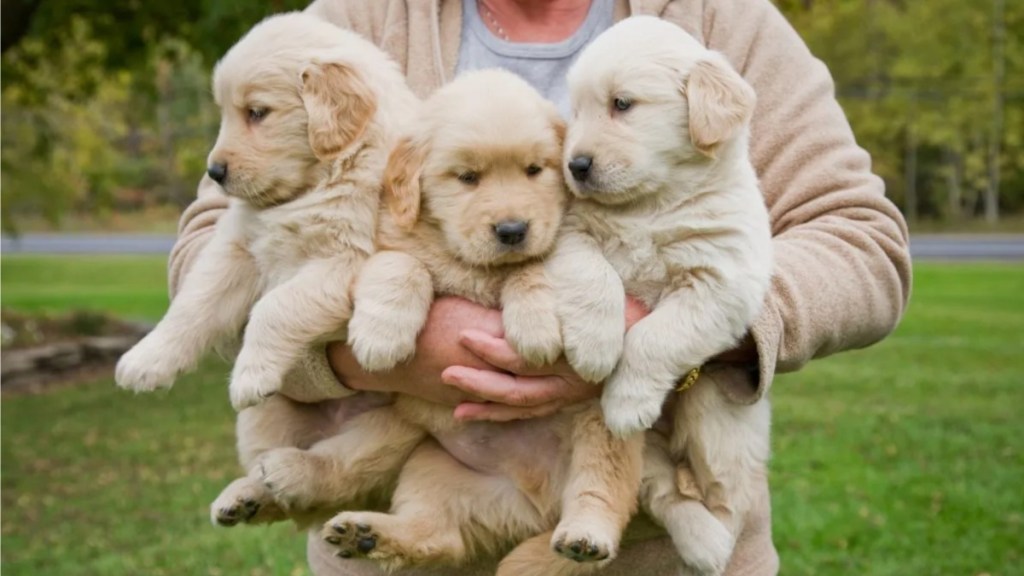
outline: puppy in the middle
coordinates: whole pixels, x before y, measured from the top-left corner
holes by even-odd
[[[564,125],[555,108],[525,82],[509,72],[490,70],[462,75],[426,100],[417,129],[394,148],[385,171],[384,200],[376,254],[367,261],[354,287],[354,310],[347,337],[357,359],[368,370],[385,370],[412,356],[434,295],[455,295],[502,311],[506,338],[530,364],[551,363],[563,353],[554,297],[544,277],[542,260],[554,247],[568,195],[560,168]],[[516,466],[512,462],[491,473],[467,469],[440,446],[449,433],[463,425],[454,420],[451,408],[401,395],[390,410],[397,430],[424,438],[403,466],[389,512],[343,512],[326,523],[321,534],[344,557],[370,558],[388,569],[427,564],[457,565],[475,557],[499,555],[516,546],[502,561],[497,573],[510,576],[587,574],[616,556],[622,531],[635,510],[641,470],[642,437],[619,440],[607,432],[598,401],[585,402],[552,417],[539,441],[559,443],[558,457],[539,475],[536,460]],[[390,450],[383,444],[361,446],[359,451]]]

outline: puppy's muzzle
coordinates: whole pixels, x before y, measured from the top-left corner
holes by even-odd
[[[512,247],[522,244],[526,238],[529,226],[528,222],[517,220],[504,220],[493,226],[494,233],[500,243],[507,246]]]
[[[568,162],[568,168],[576,182],[582,182],[586,181],[590,173],[593,162],[593,158],[591,156],[581,155],[575,157]]]
[[[228,172],[227,164],[222,163],[213,163],[208,166],[207,174],[211,177],[210,178],[219,184],[221,184],[226,180]]]

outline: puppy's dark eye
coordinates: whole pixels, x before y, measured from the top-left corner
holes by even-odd
[[[257,123],[263,120],[269,113],[269,109],[261,107],[254,107],[248,109],[248,117],[249,121],[253,123]]]
[[[474,171],[466,171],[461,173],[457,176],[459,181],[465,184],[470,185],[476,185],[479,181],[479,173]]]
[[[529,176],[534,176],[538,174],[542,171],[542,167],[537,164],[530,164],[526,169],[526,174]]]
[[[616,110],[622,112],[629,110],[633,104],[633,101],[627,98],[622,97],[618,97],[613,100],[613,105]]]

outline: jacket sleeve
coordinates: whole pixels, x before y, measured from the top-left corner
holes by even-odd
[[[183,213],[179,222],[177,240],[169,256],[168,271],[169,290],[172,300],[180,288],[183,280],[214,232],[217,221],[228,207],[228,199],[219,186],[209,176],[204,176],[199,185],[196,199]],[[320,345],[311,348],[286,377],[283,385],[285,393],[294,400],[309,402],[348,396],[356,392],[340,384],[328,363],[324,346]]]
[[[755,393],[735,399],[751,403],[767,392],[775,372],[795,371],[811,359],[876,343],[895,328],[906,306],[910,293],[911,271],[906,224],[896,206],[886,198],[882,180],[872,173],[869,154],[857,145],[852,130],[834,94],[834,85],[827,67],[813,55],[785,19],[768,0],[704,0],[703,31],[708,48],[724,53],[756,90],[758,99],[752,127],[751,151],[771,217],[775,263],[772,286],[764,308],[750,331],[759,354],[759,382]]]

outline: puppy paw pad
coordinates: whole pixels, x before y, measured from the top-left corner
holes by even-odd
[[[597,562],[608,559],[611,554],[610,546],[590,537],[572,537],[564,534],[560,537],[556,536],[551,548],[557,553],[573,561],[582,563]]]
[[[214,523],[221,526],[228,527],[251,520],[259,511],[261,507],[260,503],[253,499],[243,499],[226,506],[215,508],[213,516]]]
[[[337,519],[329,522],[324,528],[321,535],[324,541],[337,548],[336,556],[344,558],[353,558],[366,556],[377,547],[378,537],[370,525],[365,523],[341,519]]]

